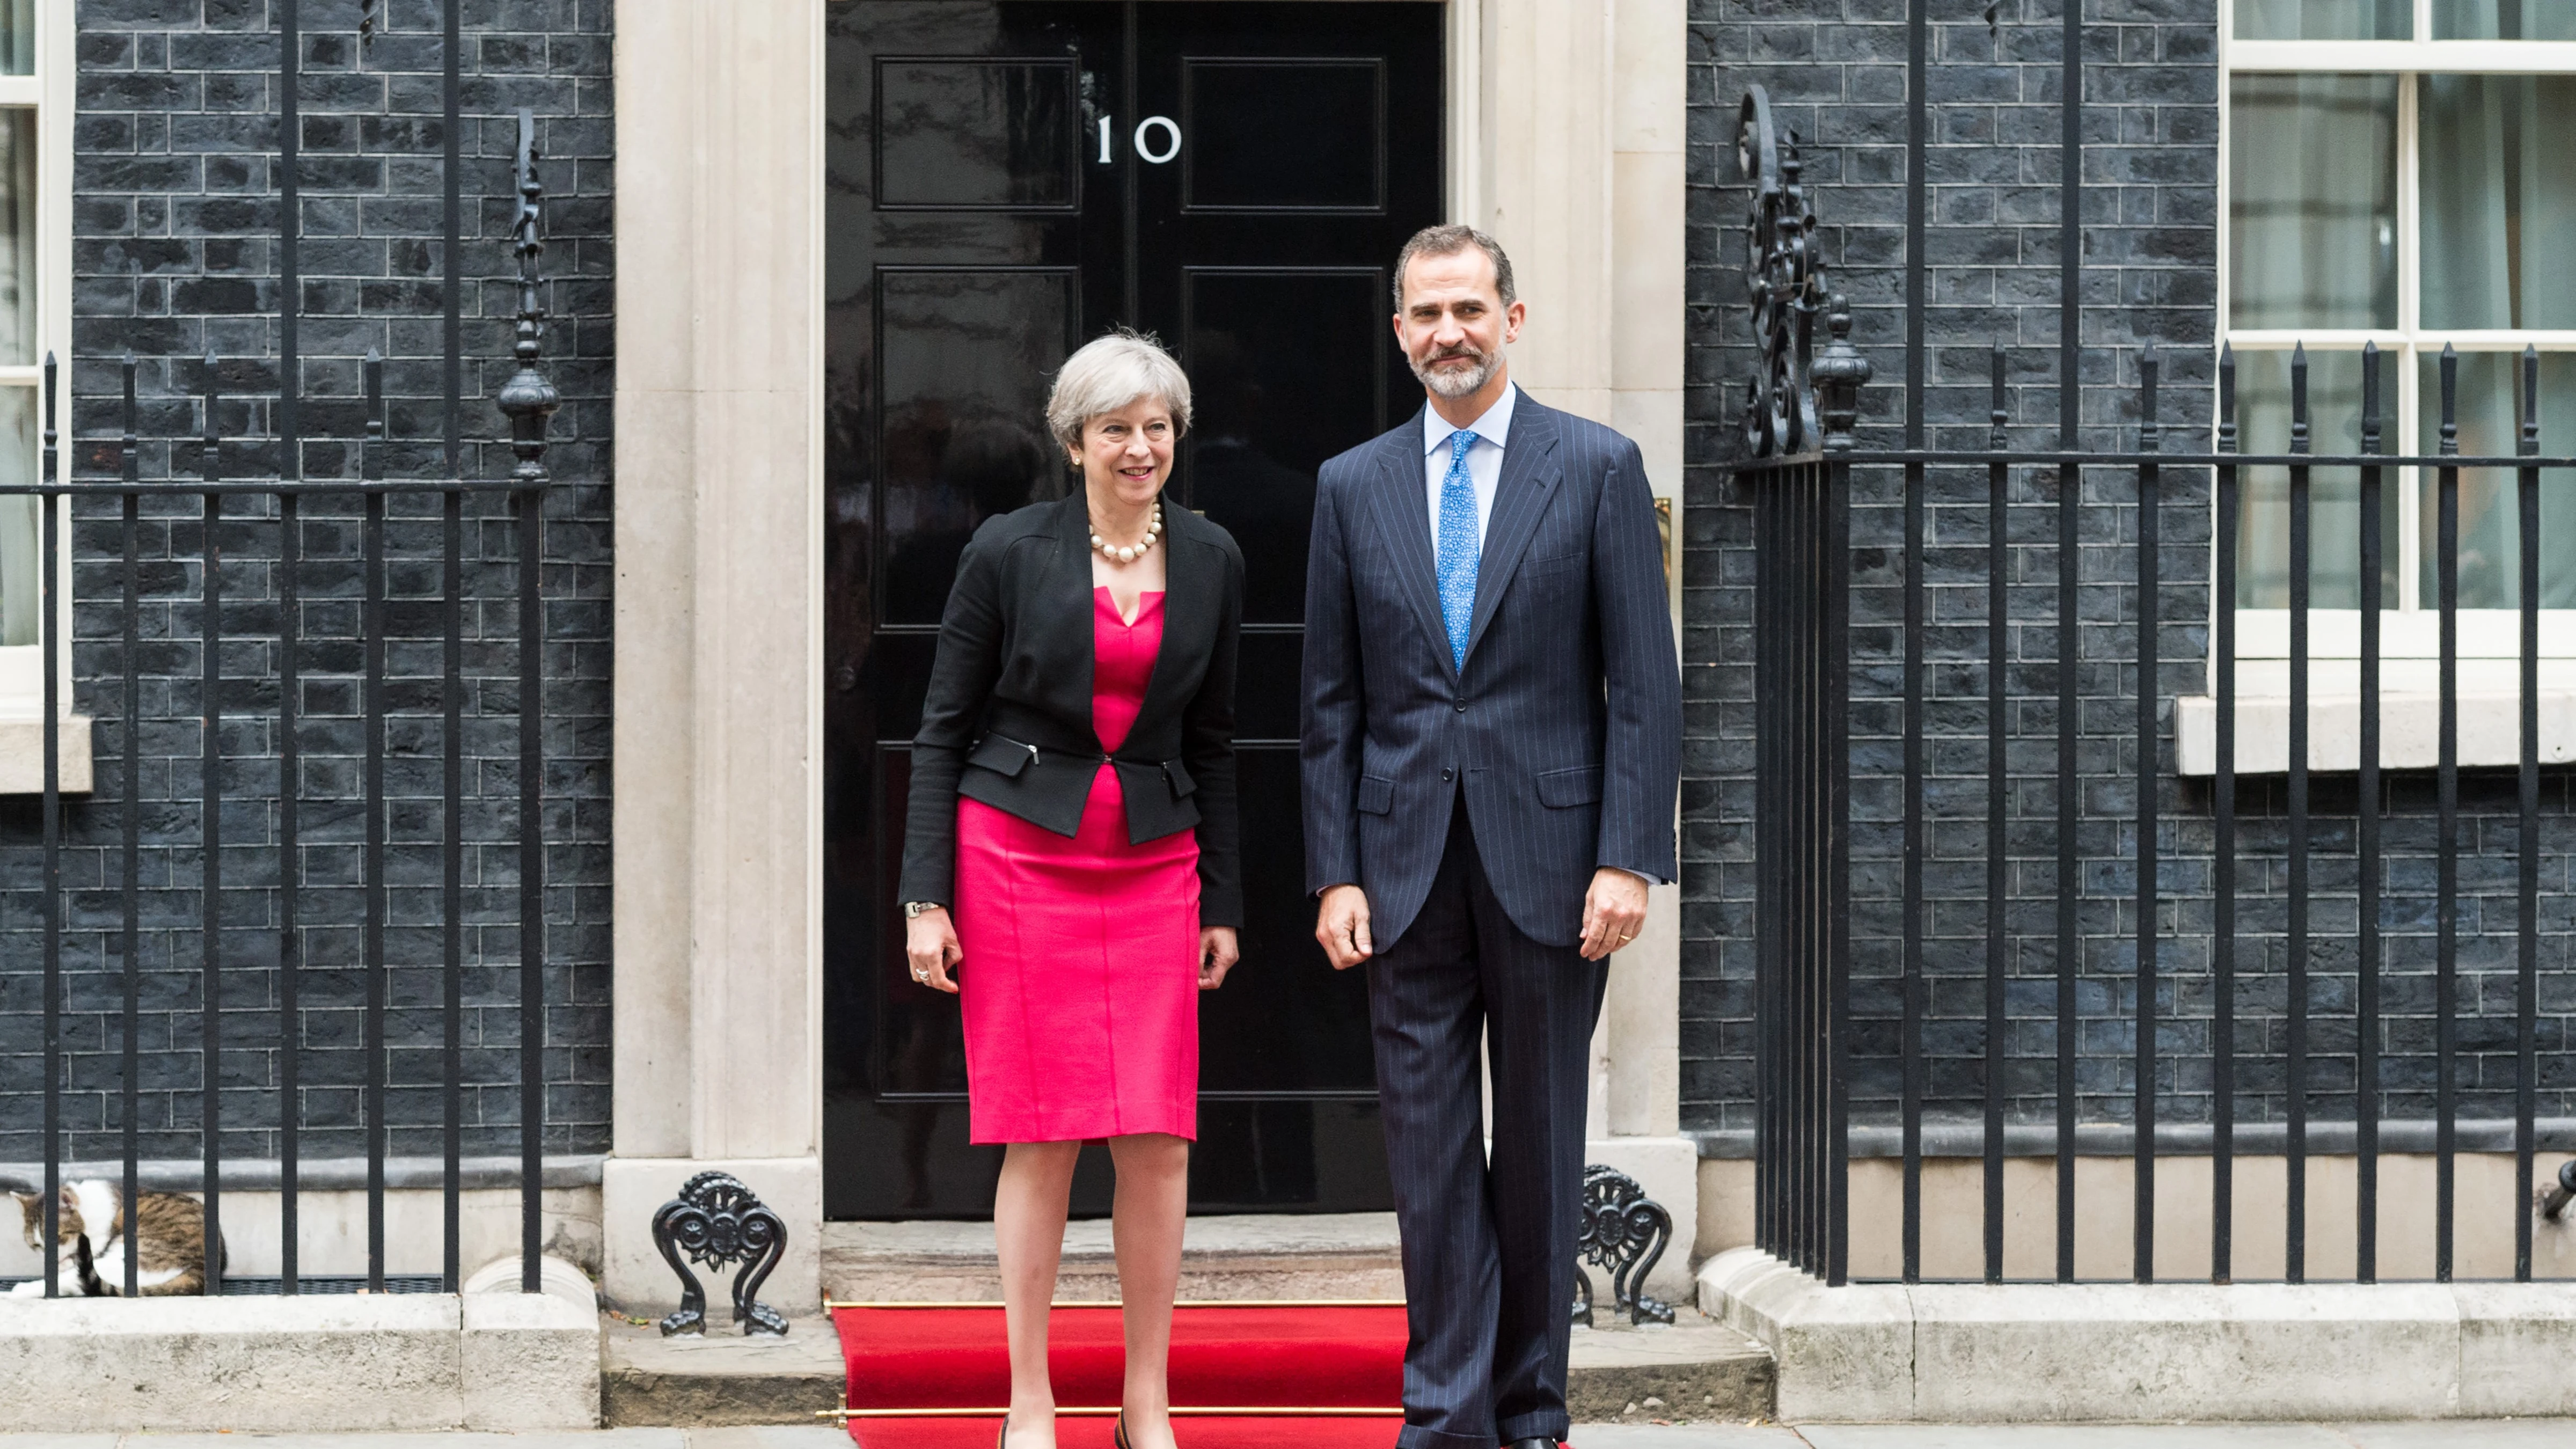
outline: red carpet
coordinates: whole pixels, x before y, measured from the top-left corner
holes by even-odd
[[[1389,1449],[1400,1425],[1401,1367],[1408,1329],[1401,1305],[1186,1305],[1176,1309],[1171,1371],[1175,1407],[1249,1409],[1274,1413],[1175,1415],[1175,1437],[1188,1449]],[[868,1449],[991,1449],[1010,1382],[1000,1305],[921,1307],[838,1306],[833,1311],[848,1367],[848,1407],[854,1410],[990,1410],[972,1415],[860,1415],[847,1421],[853,1438]],[[1059,1408],[1114,1408],[1120,1400],[1124,1354],[1119,1311],[1112,1305],[1058,1306],[1050,1330],[1051,1376]],[[1059,1449],[1109,1449],[1112,1416],[1065,1413],[1058,1420]],[[1317,1409],[1379,1410],[1359,1415],[1298,1412]]]

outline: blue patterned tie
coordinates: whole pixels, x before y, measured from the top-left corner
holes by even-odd
[[[1442,613],[1453,656],[1453,665],[1463,671],[1475,597],[1480,552],[1474,491],[1466,460],[1479,435],[1462,429],[1450,436],[1451,462],[1442,482],[1437,537],[1437,569]]]

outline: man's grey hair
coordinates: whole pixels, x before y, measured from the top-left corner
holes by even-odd
[[[1079,452],[1084,428],[1091,419],[1126,408],[1141,398],[1154,398],[1171,411],[1176,435],[1188,431],[1192,410],[1191,389],[1186,373],[1152,335],[1119,328],[1090,342],[1070,356],[1056,375],[1046,406],[1046,420],[1052,434],[1066,449]]]
[[[1467,224],[1444,224],[1425,228],[1412,236],[1400,251],[1393,274],[1392,291],[1395,310],[1400,315],[1405,307],[1404,288],[1408,265],[1417,256],[1443,257],[1458,254],[1472,246],[1481,249],[1492,263],[1500,302],[1507,309],[1517,300],[1512,265],[1498,241],[1481,230]]]

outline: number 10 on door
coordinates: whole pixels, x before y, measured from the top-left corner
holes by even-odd
[[[1182,146],[1182,135],[1177,123],[1166,116],[1149,116],[1137,124],[1131,139],[1135,154],[1150,164],[1165,164],[1176,158]],[[1096,159],[1099,164],[1113,163],[1113,118],[1104,115],[1097,123],[1098,153]]]

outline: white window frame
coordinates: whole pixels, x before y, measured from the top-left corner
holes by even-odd
[[[41,394],[45,354],[59,358],[55,403],[62,432],[62,467],[69,468],[73,134],[76,93],[75,0],[34,0],[34,75],[0,77],[0,108],[32,110],[36,117],[37,175],[37,335],[35,356],[24,364],[0,366],[0,385]],[[0,795],[40,792],[43,781],[43,648],[38,644],[0,647]],[[57,501],[57,594],[51,623],[56,636],[60,715],[60,788],[67,793],[86,793],[92,785],[90,720],[74,712],[71,587],[72,569],[70,509]],[[36,397],[38,428],[42,426],[45,398]]]
[[[2419,438],[2420,359],[2452,344],[2461,352],[2520,352],[2526,345],[2576,355],[2576,330],[2437,330],[2420,325],[2417,95],[2422,74],[2576,75],[2576,42],[2431,40],[2434,0],[2413,0],[2413,39],[2400,41],[2259,41],[2234,38],[2236,0],[2222,0],[2218,31],[2217,301],[2219,334],[2236,352],[2351,349],[2376,341],[2382,354],[2384,445],[2401,455],[2432,451],[2432,440]],[[2398,316],[2392,329],[2239,329],[2231,327],[2232,79],[2257,74],[2390,74],[2399,78],[2396,146]],[[2399,489],[2399,536],[2388,541],[2395,556],[2400,603],[2381,613],[2382,764],[2400,768],[2433,763],[2439,652],[2439,613],[2419,597],[2422,543],[2417,470],[2392,468],[2382,486]],[[2461,609],[2457,639],[2461,764],[2507,764],[2518,760],[2518,611]],[[2290,611],[2237,607],[2212,591],[2212,609],[2234,609],[2240,773],[2277,772],[2287,767]],[[2349,770],[2357,766],[2360,610],[2310,608],[2311,768]],[[2576,761],[2576,610],[2550,609],[2541,612],[2542,759],[2546,762]],[[2184,699],[2178,724],[2182,773],[2208,774],[2214,765],[2214,704],[2209,698]],[[2576,437],[2576,417],[2553,420],[2543,448],[2563,454]]]

